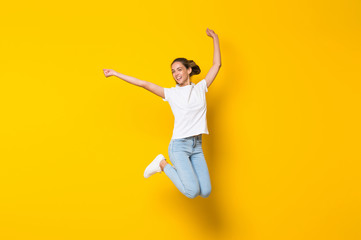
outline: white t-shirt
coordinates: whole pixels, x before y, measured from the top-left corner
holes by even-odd
[[[206,115],[207,109],[206,98],[205,93],[208,92],[207,84],[205,78],[196,84],[192,83],[189,85],[181,87],[176,83],[176,87],[168,88],[164,88],[165,97],[162,101],[168,101],[172,110],[174,117],[174,127],[173,132],[172,139],[176,139],[183,138],[200,134],[209,134],[207,126],[207,122]]]

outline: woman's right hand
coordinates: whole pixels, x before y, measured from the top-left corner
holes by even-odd
[[[115,76],[116,73],[117,72],[111,69],[103,69],[104,75],[107,77],[111,76]]]

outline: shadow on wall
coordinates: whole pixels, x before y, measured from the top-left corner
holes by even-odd
[[[221,192],[230,192],[236,187],[233,182],[228,184],[221,180],[226,178],[227,172],[221,172],[220,169],[224,169],[224,164],[231,164],[233,159],[219,159],[223,152],[232,151],[232,149],[218,149],[219,144],[226,139],[229,134],[216,127],[227,124],[224,120],[228,118],[221,114],[223,108],[231,103],[242,90],[243,79],[244,71],[242,71],[241,61],[237,55],[235,49],[230,42],[222,40],[221,52],[222,56],[227,56],[227,58],[222,60],[223,65],[207,95],[207,118],[210,135],[206,137],[207,141],[203,141],[203,149],[206,159],[211,177],[212,191],[208,198],[203,198],[199,196],[194,199],[189,199],[181,194],[174,185],[171,190],[163,193],[161,196],[162,201],[167,202],[165,206],[170,211],[175,213],[180,212],[188,217],[191,223],[196,222],[198,231],[210,233],[216,239],[222,239],[221,237],[230,232],[228,215],[223,212],[231,207],[223,205],[227,202],[226,196],[222,196]],[[220,89],[214,92],[211,89],[216,87]],[[229,126],[226,128],[231,130],[232,128]],[[226,68],[224,64],[229,64]],[[240,228],[236,231],[242,231]]]

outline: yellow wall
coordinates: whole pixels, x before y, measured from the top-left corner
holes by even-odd
[[[7,3],[1,7],[0,70],[1,125],[0,130],[0,239],[242,239],[246,240],[333,239],[348,240],[361,239],[360,147],[361,59],[361,3],[355,0],[333,1],[215,1],[104,1],[92,2],[60,1],[56,3],[33,1]],[[105,78],[101,69],[108,68],[166,87],[174,86],[169,65],[175,57],[187,57],[200,65],[202,72],[191,80],[196,83],[204,78],[212,63],[213,41],[205,34],[208,26],[219,35],[223,67],[207,93],[209,134],[204,136],[203,147],[210,171],[213,191],[208,199],[189,199],[182,195],[163,173],[144,180],[142,171],[159,152],[168,157],[168,145],[172,134],[173,118],[169,105],[156,95],[114,77]]]

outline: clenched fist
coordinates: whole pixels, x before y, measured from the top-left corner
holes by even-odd
[[[214,38],[218,37],[218,35],[212,30],[208,28],[207,28],[206,32],[209,37]]]
[[[117,72],[111,69],[103,69],[104,75],[107,77],[111,76],[115,76],[116,73]]]

